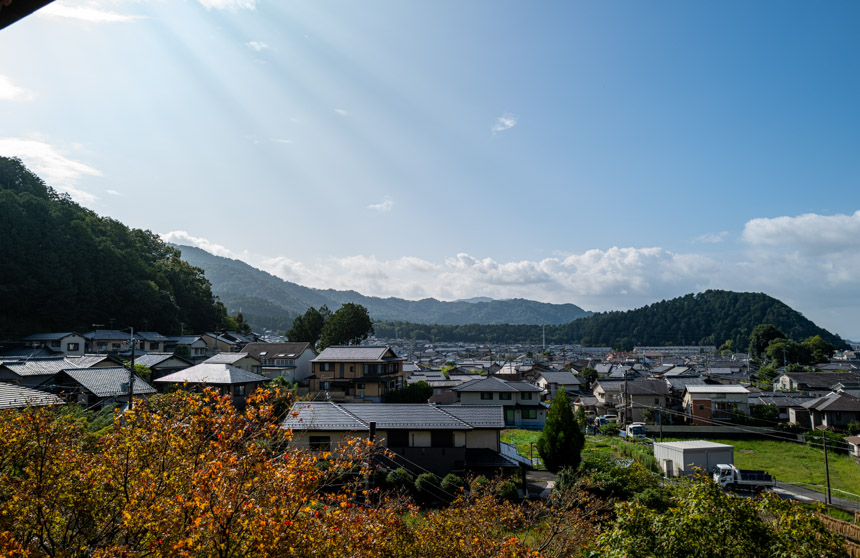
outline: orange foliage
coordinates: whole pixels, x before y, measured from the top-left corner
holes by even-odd
[[[113,426],[98,437],[91,436],[78,416],[54,409],[32,408],[0,414],[0,553],[4,556],[310,556],[426,556],[439,557],[494,556],[536,556],[556,547],[544,543],[548,538],[558,542],[560,532],[547,517],[565,517],[582,533],[593,525],[588,506],[573,506],[554,515],[547,508],[520,506],[499,502],[490,495],[458,500],[447,509],[422,511],[406,501],[367,493],[364,484],[372,454],[381,450],[366,440],[355,440],[338,448],[336,454],[321,455],[289,446],[290,433],[281,429],[273,413],[273,394],[260,390],[244,413],[237,413],[227,399],[211,391],[199,395],[180,392],[139,402],[134,409],[116,416]],[[330,464],[326,469],[316,464],[322,456]]]

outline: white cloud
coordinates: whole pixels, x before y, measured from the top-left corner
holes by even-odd
[[[717,233],[707,233],[699,236],[693,239],[693,243],[699,243],[716,244],[724,242],[729,235],[728,231],[724,231]]]
[[[12,157],[19,157],[27,166],[31,170],[38,175],[49,185],[59,191],[68,193],[74,200],[85,203],[95,201],[98,197],[78,188],[77,184],[82,175],[101,176],[101,172],[87,164],[67,158],[58,148],[39,139],[17,138],[0,138],[0,154]]]
[[[15,85],[7,76],[0,74],[0,101],[30,101],[34,99],[35,95],[33,92]]]
[[[376,204],[372,204],[367,206],[368,209],[380,212],[389,212],[393,209],[394,203],[393,199],[389,196],[386,196],[382,202]]]
[[[334,112],[344,117],[349,115],[349,113],[347,110],[338,108],[333,110],[335,111]]]
[[[276,138],[271,140],[275,143],[286,144],[291,144],[295,143],[290,139]]]
[[[68,1],[58,0],[46,6],[38,11],[37,14],[48,17],[71,19],[95,23],[122,23],[131,22],[142,18],[142,16],[124,14],[103,9],[100,2],[91,1],[84,4]]]
[[[257,0],[199,0],[200,4],[204,6],[207,10],[212,9],[227,9],[231,10],[242,9],[250,9],[252,10],[256,8]]]
[[[747,221],[741,239],[754,246],[773,246],[812,255],[847,253],[849,255],[857,255],[860,238],[860,209],[852,215],[839,214],[830,216],[814,214],[806,214],[795,217],[760,218]]]
[[[211,242],[205,238],[192,236],[186,231],[173,231],[158,235],[166,242],[182,245],[190,245],[204,250],[214,255],[219,256],[236,259],[237,255],[225,247]]]
[[[795,308],[820,325],[838,333],[860,335],[854,318],[860,310],[860,254],[843,253],[837,258],[794,251],[789,253],[763,243],[747,254],[724,255],[721,260],[695,253],[676,253],[660,247],[615,247],[533,260],[526,259],[505,261],[459,253],[439,263],[412,256],[388,259],[360,255],[303,262],[284,257],[256,258],[260,268],[286,280],[310,287],[356,291],[369,296],[415,299],[433,297],[442,300],[466,299],[478,296],[499,299],[521,298],[554,303],[573,303],[589,310],[624,310],[708,289],[764,292]],[[219,255],[237,257],[224,247],[179,232],[161,236],[181,243],[197,245]]]
[[[265,42],[259,41],[251,41],[244,44],[256,52],[260,52],[269,48],[269,47]]]
[[[109,189],[105,191],[110,195],[115,196],[119,196],[122,194],[118,191],[113,189]]]
[[[505,131],[515,126],[518,120],[517,117],[509,113],[506,113],[501,116],[497,118],[496,122],[492,128],[493,133]]]

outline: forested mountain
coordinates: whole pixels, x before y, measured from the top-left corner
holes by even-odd
[[[0,252],[3,258],[0,276],[0,338],[45,331],[89,331],[96,324],[154,330],[167,334],[178,332],[182,323],[187,331],[202,331],[218,327],[226,315],[224,307],[215,301],[209,283],[200,269],[191,266],[180,258],[179,251],[167,245],[151,232],[129,228],[115,220],[99,216],[49,187],[17,159],[0,157]]]
[[[562,325],[545,327],[546,341],[553,344],[572,343],[594,346],[608,346],[629,350],[635,346],[700,345],[721,345],[729,339],[735,351],[745,351],[748,345],[749,336],[755,326],[764,323],[773,324],[790,338],[800,341],[810,336],[819,335],[838,349],[849,348],[843,339],[818,326],[780,301],[762,293],[743,293],[715,290],[711,290],[649,305],[635,310],[600,313]],[[393,322],[374,325],[378,336],[393,336],[396,330],[400,337],[441,341],[507,342],[541,343],[543,331],[539,326],[491,326],[471,325],[450,327]]]
[[[326,304],[333,311],[349,301],[366,307],[374,321],[399,320],[425,324],[561,324],[591,314],[572,304],[550,304],[520,299],[504,300],[471,299],[465,301],[447,302],[431,299],[412,301],[396,298],[369,297],[353,291],[318,290],[288,282],[236,260],[215,256],[195,247],[177,246],[182,252],[183,259],[204,270],[213,287],[214,292],[232,313],[239,310],[252,325],[286,329],[283,325],[312,306],[316,308]]]

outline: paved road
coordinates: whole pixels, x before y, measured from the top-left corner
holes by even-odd
[[[825,503],[826,496],[824,493],[809,489],[803,486],[782,482],[777,482],[774,492],[781,496],[800,501]],[[842,498],[836,496],[837,492],[831,491],[831,505],[835,507],[848,511],[856,511],[860,510],[860,503]]]

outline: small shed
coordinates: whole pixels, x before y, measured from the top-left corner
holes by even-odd
[[[701,440],[686,441],[655,443],[653,452],[665,476],[669,477],[684,476],[691,476],[699,469],[709,472],[716,464],[733,464],[734,447],[730,445]]]

